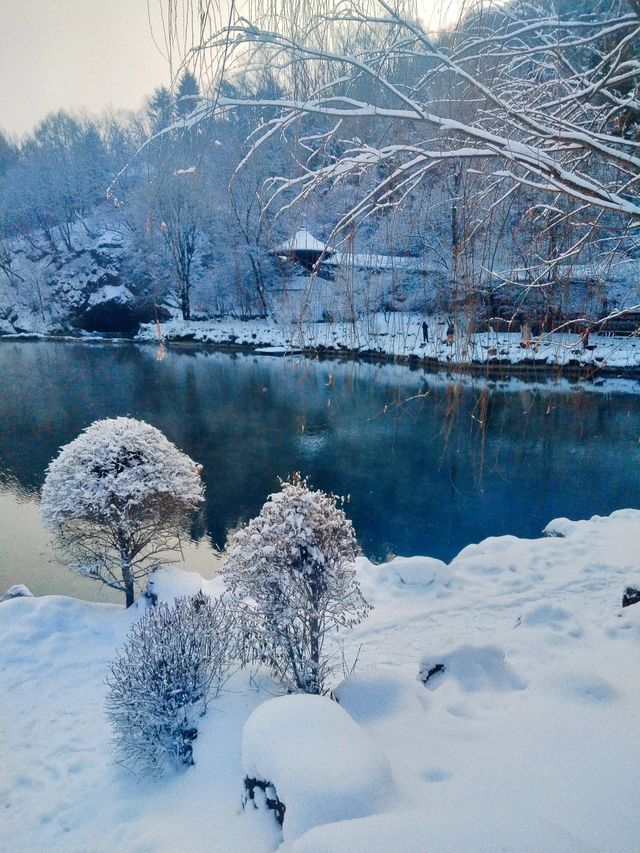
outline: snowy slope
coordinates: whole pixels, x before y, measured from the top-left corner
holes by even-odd
[[[328,812],[326,824],[284,836],[269,812],[240,808],[244,772],[241,760],[242,727],[256,707],[272,699],[276,689],[264,674],[238,673],[210,706],[195,744],[195,766],[180,776],[167,775],[159,781],[137,778],[112,763],[108,727],[102,711],[107,664],[138,611],[55,596],[11,599],[0,604],[1,776],[0,849],[8,851],[167,851],[287,851],[317,853],[370,850],[424,852],[637,853],[640,836],[640,746],[637,735],[640,718],[640,605],[620,609],[623,588],[636,577],[640,543],[640,511],[627,510],[581,522],[557,520],[548,527],[553,535],[532,541],[500,536],[466,548],[448,565],[429,558],[398,559],[378,567],[361,557],[357,568],[363,591],[376,610],[344,640],[347,660],[360,653],[357,671],[335,690],[340,704],[392,768],[393,794],[374,805],[376,814],[336,822]],[[197,575],[166,569],[155,578],[154,588],[161,600],[202,587],[213,595],[221,589],[221,580],[203,581]],[[313,765],[305,781],[321,800],[325,794],[322,769]],[[311,720],[303,707],[286,720],[297,738]],[[314,742],[332,744],[330,727],[315,719]],[[244,763],[263,758],[248,732]],[[276,763],[285,791],[295,778],[282,760]],[[422,679],[438,664],[444,665],[423,684]]]

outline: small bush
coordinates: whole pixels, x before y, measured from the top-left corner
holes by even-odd
[[[229,675],[236,659],[236,629],[233,611],[221,600],[212,601],[207,595],[199,594],[177,599],[172,605],[162,604],[149,610],[139,622],[133,625],[122,649],[111,665],[106,710],[115,734],[114,741],[121,763],[133,770],[147,774],[161,774],[168,763],[181,767],[193,765],[193,742],[197,736],[199,719],[204,715],[209,697],[216,694]]]
[[[235,535],[229,557],[223,568],[223,575],[231,596],[242,610],[245,649],[243,659],[252,659],[268,665],[276,678],[288,691],[316,694],[324,693],[337,662],[334,634],[340,629],[352,627],[366,617],[371,608],[365,600],[356,581],[354,564],[357,548],[353,526],[342,510],[337,508],[335,496],[311,489],[299,475],[294,475],[291,482],[283,484],[280,492],[270,496],[257,517]]]

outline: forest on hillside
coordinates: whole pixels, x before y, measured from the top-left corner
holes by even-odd
[[[133,328],[139,320],[269,316],[276,296],[310,275],[332,281],[320,319],[349,319],[376,311],[459,312],[476,320],[534,316],[548,328],[579,316],[593,323],[637,306],[639,121],[639,10],[636,0],[520,0],[467,4],[456,22],[433,33],[409,5],[368,2],[263,5],[249,22],[238,13],[226,20],[217,4],[167,0],[167,39],[176,67],[174,88],[157,87],[139,114],[114,113],[95,117],[55,112],[20,142],[0,135],[0,323],[2,331],[57,330],[75,326],[111,331]],[[302,229],[326,247],[311,270],[299,266],[295,252],[276,251]]]

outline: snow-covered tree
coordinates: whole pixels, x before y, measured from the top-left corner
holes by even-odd
[[[276,94],[242,96],[220,86],[208,101],[202,98],[191,124],[240,109],[273,111],[250,137],[250,151],[240,161],[245,169],[256,152],[272,140],[297,140],[298,168],[280,169],[274,162],[271,179],[261,191],[267,209],[278,215],[342,187],[352,190],[351,204],[335,210],[333,242],[394,208],[404,211],[449,174],[451,223],[450,279],[453,301],[468,297],[458,285],[476,287],[478,275],[490,278],[488,289],[518,283],[531,290],[547,287],[595,245],[598,257],[624,234],[633,235],[640,224],[639,171],[640,64],[637,59],[640,36],[640,7],[637,0],[610,0],[586,3],[569,0],[479,0],[475,2],[429,4],[429,10],[410,0],[347,0],[338,4],[317,0],[264,0],[222,22],[222,3],[210,3],[200,22],[200,38],[183,53],[216,70],[219,80],[236,79],[238,66],[267,66],[279,86]],[[515,271],[500,272],[503,230],[528,226],[546,240],[535,240],[534,257],[507,259]],[[178,20],[194,15],[195,0],[165,0]],[[437,30],[437,10],[451,13],[455,5],[460,17]],[[466,192],[482,212],[477,223],[465,211]],[[530,202],[516,221],[514,215],[526,200]],[[178,50],[175,28],[168,41]],[[442,205],[433,211],[441,219]]]
[[[353,526],[342,510],[337,508],[335,496],[310,489],[306,481],[294,474],[291,481],[283,483],[280,492],[272,495],[262,508],[260,514],[234,536],[230,555],[223,568],[223,574],[231,595],[243,603],[244,620],[256,658],[269,666],[278,680],[290,691],[320,694],[326,690],[327,680],[334,668],[335,659],[326,645],[327,638],[340,627],[352,627],[366,616],[370,607],[363,597],[355,577],[354,564],[357,548]]]
[[[103,199],[109,167],[107,152],[98,127],[94,122],[60,111],[46,117],[23,143],[12,167],[7,172],[3,184],[0,206],[4,208],[10,232],[24,233],[35,227],[41,230],[55,254],[58,250],[58,238],[65,250],[74,251],[72,225]]]
[[[6,173],[9,167],[14,163],[18,156],[18,151],[15,145],[12,144],[2,132],[0,132],[0,178],[2,178]]]
[[[156,210],[161,219],[159,226],[171,258],[174,275],[174,284],[172,293],[185,321],[191,319],[191,295],[193,287],[192,269],[201,233],[200,226],[203,217],[203,205],[200,197],[198,176],[193,174],[172,175],[163,183],[156,200]]]
[[[197,736],[199,719],[205,714],[209,697],[216,694],[228,676],[236,660],[235,639],[237,635],[233,611],[220,600],[212,600],[201,592],[191,596],[178,599],[171,605],[164,603],[152,608],[132,627],[123,647],[111,666],[106,704],[107,715],[113,727],[115,745],[121,762],[135,771],[150,774],[161,774],[169,761],[181,767],[193,764],[193,742]]]
[[[341,151],[328,162],[320,161],[312,149],[297,177],[279,176],[274,185],[275,193],[287,201],[293,189],[300,199],[320,186],[367,173],[380,174],[375,187],[350,210],[341,225],[346,226],[380,206],[400,199],[424,180],[437,163],[472,163],[486,175],[490,185],[520,183],[544,193],[566,195],[578,206],[614,212],[633,222],[640,220],[640,205],[637,198],[638,142],[635,134],[619,134],[616,120],[638,108],[637,86],[640,64],[626,55],[640,38],[640,19],[636,4],[613,0],[585,15],[547,3],[524,0],[464,4],[456,30],[433,35],[410,0],[370,0],[337,4],[289,2],[289,15],[269,1],[258,6],[250,22],[241,16],[220,32],[213,31],[220,18],[211,14],[210,33],[197,47],[202,52],[258,52],[290,90],[286,97],[246,99],[218,98],[200,107],[202,116],[236,107],[269,106],[280,111],[256,137],[256,147],[274,135],[283,135],[303,119],[322,117],[328,124],[322,142],[340,143]],[[167,0],[172,8],[188,7],[191,0]]]
[[[197,464],[174,446],[159,430],[144,422],[130,418],[121,417],[96,421],[72,442],[62,448],[47,470],[41,498],[41,516],[45,525],[54,531],[56,544],[72,556],[74,569],[125,593],[127,607],[133,603],[135,582],[144,577],[161,563],[170,560],[180,548],[180,537],[186,529],[193,512],[203,500],[203,488]]]

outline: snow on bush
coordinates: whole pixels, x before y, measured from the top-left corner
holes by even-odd
[[[148,774],[161,774],[168,762],[181,766],[193,764],[193,742],[197,736],[199,719],[205,713],[209,696],[216,693],[229,675],[236,659],[235,638],[237,634],[232,610],[221,600],[212,600],[201,592],[191,596],[179,598],[171,605],[164,603],[150,609],[141,620],[133,625],[122,649],[111,665],[111,674],[108,679],[107,714],[114,730],[116,748],[122,763],[133,770]]]
[[[336,508],[336,497],[319,491],[312,491],[298,474],[283,485],[280,492],[270,496],[258,516],[234,536],[231,553],[223,568],[225,581],[233,596],[243,603],[248,633],[255,657],[269,666],[278,680],[290,691],[319,694],[325,690],[328,679],[335,667],[335,656],[326,648],[327,636],[341,627],[350,627],[361,621],[370,609],[355,579],[354,561],[357,549],[353,526],[342,510]]]
[[[245,724],[242,737],[242,765],[245,776],[245,785],[257,806],[256,782],[263,783],[282,806],[284,840],[291,841],[316,825],[370,815],[387,805],[393,789],[391,773],[387,760],[367,734],[339,705],[327,697],[298,695],[275,698],[259,706]]]
[[[55,532],[56,544],[72,556],[75,568],[83,574],[125,592],[127,607],[134,602],[134,583],[172,556],[180,547],[180,536],[186,529],[193,511],[203,501],[203,488],[197,464],[178,449],[157,429],[142,421],[120,417],[96,421],[73,441],[64,447],[48,467],[41,495],[41,516],[44,524]]]

